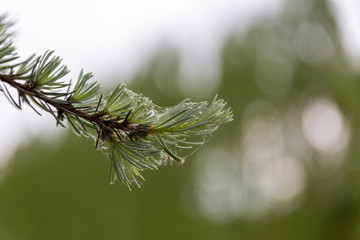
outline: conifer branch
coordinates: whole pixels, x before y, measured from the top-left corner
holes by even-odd
[[[169,108],[163,108],[155,105],[146,97],[128,90],[122,82],[109,94],[103,93],[101,86],[98,82],[91,82],[92,74],[81,71],[75,86],[63,80],[69,71],[66,66],[61,64],[62,59],[53,55],[53,51],[48,51],[41,56],[36,57],[34,55],[24,61],[17,62],[19,58],[12,43],[8,29],[11,24],[6,21],[6,16],[0,16],[0,91],[15,108],[22,109],[24,103],[30,106],[37,114],[41,115],[41,110],[49,113],[56,119],[56,124],[64,127],[68,125],[76,135],[93,139],[95,143],[95,148],[103,151],[109,156],[111,163],[110,182],[113,183],[118,179],[130,189],[131,183],[140,186],[144,179],[140,172],[146,169],[156,169],[160,166],[175,162],[183,164],[185,157],[183,155],[189,154],[195,150],[222,124],[232,120],[232,113],[224,101],[216,98],[210,103],[204,102],[193,103],[188,99],[184,100],[177,105]],[[9,87],[16,90],[10,92]]]

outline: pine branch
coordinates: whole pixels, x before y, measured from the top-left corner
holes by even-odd
[[[52,50],[39,57],[32,56],[23,62],[18,62],[18,57],[7,29],[11,24],[6,21],[6,17],[2,16],[0,20],[0,90],[13,106],[21,110],[24,102],[40,115],[41,110],[49,113],[56,119],[56,124],[65,127],[66,123],[76,135],[93,139],[95,143],[95,148],[103,151],[109,156],[111,163],[110,182],[114,183],[118,179],[130,189],[130,184],[135,184],[140,187],[141,183],[144,179],[140,172],[146,169],[156,169],[160,166],[175,162],[180,164],[185,162],[185,157],[180,155],[190,154],[203,144],[206,138],[212,134],[220,125],[232,120],[232,113],[223,100],[219,100],[215,97],[211,103],[203,102],[194,103],[187,99],[170,108],[163,108],[155,105],[146,97],[128,90],[122,82],[109,94],[103,93],[100,83],[90,81],[92,74],[81,71],[75,86],[65,82],[64,78],[69,72],[66,66],[61,64],[61,59],[53,54]],[[15,89],[15,93],[9,91],[9,87]]]

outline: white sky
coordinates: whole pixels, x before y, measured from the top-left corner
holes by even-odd
[[[330,0],[334,7],[335,14],[336,14],[340,31],[341,32],[344,45],[351,62],[357,69],[360,69],[360,29],[359,25],[360,21],[360,0]]]
[[[60,1],[38,0],[1,0],[1,12],[8,12],[17,22],[16,26],[17,34],[15,40],[20,55],[26,57],[33,53],[41,54],[50,49],[56,50],[56,54],[61,56],[72,71],[69,76],[75,80],[81,68],[95,73],[95,79],[103,83],[117,75],[125,81],[142,66],[161,46],[168,45],[176,47],[185,63],[182,67],[183,74],[192,74],[201,68],[212,69],[214,75],[218,69],[218,54],[227,34],[233,29],[244,29],[258,16],[264,14],[273,14],[281,9],[282,0],[162,0],[64,0]],[[40,117],[27,107],[22,111],[16,110],[4,97],[0,95],[0,134],[0,161],[6,159],[20,143],[25,144],[35,136],[47,137],[63,130],[55,127],[55,122],[50,116]],[[352,0],[332,0],[337,7],[346,43],[356,45],[359,57],[360,39],[357,28],[360,21],[360,1]]]

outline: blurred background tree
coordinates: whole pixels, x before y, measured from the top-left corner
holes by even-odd
[[[0,239],[226,239],[360,239],[359,163],[360,151],[358,147],[360,118],[358,108],[360,84],[358,74],[348,63],[340,42],[337,27],[326,0],[309,1],[289,1],[280,15],[272,18],[262,19],[246,33],[231,33],[222,52],[222,64],[219,83],[213,87],[199,80],[201,84],[183,82],[179,74],[180,59],[174,49],[161,49],[158,55],[132,81],[128,88],[142,93],[160,105],[173,105],[189,93],[197,100],[206,96],[204,88],[212,89],[228,102],[233,109],[235,121],[226,125],[195,155],[180,167],[166,167],[157,172],[144,172],[145,177],[150,180],[139,190],[130,193],[124,188],[109,185],[107,181],[108,167],[101,159],[106,159],[99,153],[94,154],[91,144],[80,141],[71,135],[63,136],[55,146],[40,140],[29,139],[30,146],[20,148],[6,168],[1,170],[0,195]]]

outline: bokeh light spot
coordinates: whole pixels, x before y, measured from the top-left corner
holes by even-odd
[[[310,64],[322,64],[331,57],[334,53],[334,45],[333,41],[326,30],[321,26],[317,24],[309,23],[302,23],[298,28],[294,36],[294,46],[297,53],[300,59]]]
[[[346,122],[344,118],[339,110],[335,104],[330,101],[325,99],[318,98],[311,101],[305,108],[302,115],[302,125],[305,137],[314,149],[324,154],[328,154],[330,155],[344,150],[348,143],[349,137],[349,133]]]

